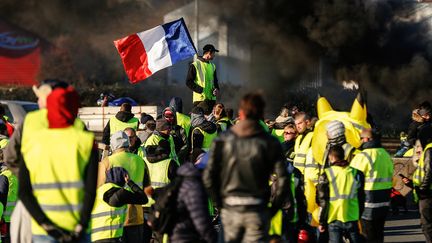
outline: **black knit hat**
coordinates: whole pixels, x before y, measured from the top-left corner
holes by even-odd
[[[170,123],[165,119],[163,117],[162,119],[158,119],[156,122],[156,130],[160,132],[161,131],[169,130],[171,127]]]
[[[154,118],[150,115],[145,113],[141,113],[141,115],[140,120],[141,124],[146,124],[148,121],[153,120],[154,122]]]

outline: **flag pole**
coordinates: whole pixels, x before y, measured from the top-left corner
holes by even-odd
[[[199,0],[195,0],[195,30],[194,37],[195,45],[198,53],[199,47]]]

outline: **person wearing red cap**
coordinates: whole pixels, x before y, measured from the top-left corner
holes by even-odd
[[[39,110],[34,111],[27,113],[23,123],[18,125],[9,141],[9,145],[4,150],[4,160],[10,170],[16,175],[18,175],[18,167],[23,161],[21,146],[28,138],[33,136],[33,132],[48,128],[47,109],[46,110],[47,97],[52,91],[58,88],[65,88],[69,86],[69,84],[63,81],[54,79],[48,79],[41,82],[40,86],[33,86],[33,90],[38,99]],[[11,234],[11,238],[16,239],[21,242],[30,242],[32,237],[31,232],[31,227],[30,216],[26,209],[23,205],[20,200],[16,204],[14,211],[12,215],[10,232]],[[74,122],[74,127],[83,130],[85,127],[84,123],[77,117]]]
[[[177,115],[175,111],[172,107],[168,107],[164,109],[163,113],[163,117],[171,126],[170,135],[171,135],[169,139],[171,147],[171,149],[175,151],[176,155],[176,159],[178,160],[180,164],[183,164],[188,154],[189,150],[188,142],[186,132],[182,127],[177,124]]]
[[[205,102],[209,104],[209,107],[213,107],[216,101],[216,97],[219,93],[219,88],[218,81],[216,73],[216,67],[214,63],[211,63],[215,56],[216,52],[220,52],[213,45],[208,44],[203,47],[203,56],[198,56],[196,60],[190,65],[186,80],[186,84],[193,92],[193,105],[196,106],[202,102]]]
[[[32,242],[89,242],[89,235],[86,234],[95,198],[98,166],[98,155],[93,133],[74,127],[79,105],[79,98],[77,93],[70,85],[65,88],[58,88],[49,93],[46,100],[48,128],[32,131],[22,143],[21,149],[24,161],[19,168],[19,195],[24,205],[32,216]]]

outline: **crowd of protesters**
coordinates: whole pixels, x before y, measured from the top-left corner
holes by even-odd
[[[194,108],[189,112],[185,111],[180,97],[173,97],[168,106],[156,117],[143,113],[138,120],[133,113],[131,104],[123,102],[118,113],[109,120],[103,132],[104,151],[100,153],[93,134],[78,117],[79,97],[73,86],[58,80],[48,80],[34,87],[40,109],[29,113],[22,124],[13,128],[0,108],[0,194],[1,234],[3,242],[97,242],[101,243],[130,242],[297,242],[384,242],[384,227],[393,187],[393,159],[382,146],[379,130],[367,122],[362,98],[356,98],[350,116],[333,111],[325,99],[319,98],[317,109],[318,117],[314,117],[296,106],[284,106],[276,119],[265,119],[265,101],[260,93],[248,93],[240,99],[236,119],[233,110],[215,101],[220,91],[216,81],[208,90],[205,84],[209,79],[217,80],[215,66],[209,62],[217,51],[212,45],[204,46],[205,55],[192,64],[189,70],[187,83],[194,92]],[[431,105],[425,101],[413,113],[413,122],[410,126],[403,153],[411,147],[418,159],[413,179],[404,177],[403,181],[418,194],[422,229],[428,242],[432,242],[432,185],[431,154],[432,142]],[[156,223],[162,216],[171,216],[162,226]],[[207,75],[202,75],[202,70],[207,70]],[[171,205],[164,208],[159,205]]]

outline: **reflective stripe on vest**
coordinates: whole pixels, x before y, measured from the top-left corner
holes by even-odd
[[[193,92],[193,102],[208,100],[216,100],[216,96],[213,95],[214,83],[213,77],[214,79],[215,66],[213,63],[209,63],[201,61],[199,59],[192,63],[192,64],[195,68],[196,72],[195,83],[202,88],[203,88],[203,92],[199,93]]]
[[[206,132],[199,127],[195,127],[192,132],[192,137],[195,131],[195,130],[199,130],[203,136],[203,140],[202,144],[201,149],[207,152],[209,151],[212,142],[217,136],[217,132],[211,133],[211,134]],[[193,136],[192,139],[192,148],[194,148],[193,140]]]
[[[294,161],[294,166],[301,171],[302,174],[304,174],[306,157],[310,146],[311,146],[312,136],[313,138],[313,132],[308,132],[306,135],[302,134],[297,137],[295,143],[294,150],[295,154]]]
[[[429,143],[425,148],[422,153],[418,163],[418,166],[413,176],[413,182],[416,186],[420,186],[421,185],[423,181],[425,176],[424,159],[426,150],[432,148],[432,143]],[[432,183],[429,188],[432,189]]]
[[[76,188],[80,188],[84,187],[84,183],[81,181],[77,181],[75,182],[68,182],[60,183],[62,182],[46,183],[36,183],[32,185],[33,190],[50,189],[57,189],[55,190],[61,189]]]
[[[352,166],[356,168],[357,163],[361,164],[368,163],[369,165],[368,170],[362,172],[365,174],[365,191],[374,190],[391,189],[392,187],[393,167],[393,163],[389,154],[382,148],[372,148],[370,149],[365,149],[359,154],[355,156],[352,162]]]
[[[315,159],[312,153],[313,153],[312,148],[309,148],[308,153],[308,154],[306,157],[305,163],[304,178],[307,183],[308,179],[310,181],[316,186],[317,185],[319,176],[321,171],[321,167]]]
[[[168,171],[171,160],[171,158],[152,163],[151,163],[145,158],[144,160],[146,164],[149,171],[150,180],[151,186],[155,189],[163,187],[167,185],[171,182],[169,178],[168,177]],[[155,201],[150,197],[147,199],[149,199],[148,203],[143,206],[145,207],[149,207],[154,204]]]
[[[115,238],[120,238],[123,234],[123,227],[125,222],[127,207],[126,205],[119,207],[113,207],[106,203],[103,199],[104,194],[109,190],[113,188],[122,188],[116,184],[110,183],[106,183],[101,186],[97,189],[97,193],[94,207],[91,216],[91,238],[92,242],[99,240]]]
[[[386,207],[390,206],[390,202],[373,203],[370,202],[365,202],[365,207],[370,208],[375,208]]]
[[[4,220],[9,223],[10,221],[10,217],[15,207],[18,196],[18,180],[16,176],[8,169],[4,170],[0,173],[0,174],[6,177],[8,181],[8,191],[6,208],[5,208],[3,216]]]
[[[1,140],[0,141],[0,149],[4,149],[9,142],[9,139],[5,138]]]
[[[138,118],[134,117],[133,117],[126,122],[123,122],[118,119],[115,117],[111,117],[109,121],[110,125],[110,135],[111,135],[118,131],[122,131],[127,128],[132,128],[136,131],[138,127],[139,122]]]
[[[357,171],[349,166],[345,167],[333,166],[326,169],[325,168],[325,172],[329,181],[330,197],[329,206],[328,221],[326,222],[330,223],[336,220],[343,222],[356,221],[359,219],[359,208],[357,195],[357,191],[360,185],[360,184],[355,178]]]
[[[83,177],[89,161],[94,142],[94,134],[71,126],[66,128],[44,129],[37,131],[33,131],[28,139],[24,140],[22,146],[26,148],[23,154],[24,160],[29,171],[29,175],[34,195],[46,215],[53,223],[66,230],[72,232],[80,220],[80,211],[84,197],[84,188]],[[37,235],[46,235],[47,233],[32,219],[32,234]],[[31,145],[25,143],[31,142]]]

